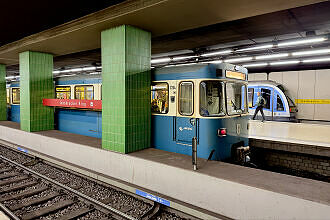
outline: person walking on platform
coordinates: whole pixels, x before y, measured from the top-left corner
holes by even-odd
[[[258,97],[256,103],[257,108],[256,109],[254,113],[253,119],[254,121],[257,114],[259,110],[260,111],[262,116],[262,122],[264,122],[265,118],[264,114],[263,109],[266,104],[266,100],[262,97],[260,92],[257,92]]]

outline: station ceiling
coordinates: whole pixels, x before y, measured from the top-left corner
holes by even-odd
[[[0,47],[0,62],[7,64],[8,71],[18,72],[18,53],[27,50],[32,50],[48,52],[55,55],[55,68],[80,66],[100,63],[100,32],[104,29],[123,23],[137,26],[152,31],[152,51],[153,55],[169,53],[180,50],[192,50],[204,48],[214,45],[222,46],[248,44],[265,41],[272,39],[302,36],[305,32],[314,30],[324,33],[329,33],[330,27],[330,2],[315,0],[275,0],[271,1],[251,0],[247,5],[245,0],[226,0],[222,1],[214,0],[148,0],[131,0],[127,1],[111,1],[111,4],[122,3],[65,24],[47,30]],[[72,15],[65,18],[70,20],[76,18]],[[101,2],[98,7],[102,8],[106,1]],[[96,6],[88,10],[99,10]],[[54,18],[54,26],[58,20]],[[4,42],[5,37],[0,39]],[[61,19],[64,19],[65,12]],[[16,26],[15,30],[20,29]]]

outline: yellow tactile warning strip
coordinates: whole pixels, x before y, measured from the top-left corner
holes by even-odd
[[[330,99],[295,99],[295,103],[298,104],[330,104]]]

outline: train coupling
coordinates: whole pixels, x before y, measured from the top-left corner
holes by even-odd
[[[249,162],[250,160],[250,147],[248,146],[243,146],[236,148],[236,158],[235,158],[237,163],[243,165]]]

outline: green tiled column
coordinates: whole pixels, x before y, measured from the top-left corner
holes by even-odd
[[[7,112],[6,95],[6,78],[5,80],[6,74],[6,66],[2,64],[0,64],[0,121],[7,120]]]
[[[150,81],[151,37],[150,33],[131,26],[125,25],[103,31],[101,35],[102,61],[102,100],[102,148],[114,151],[125,153],[132,152],[150,147],[151,114],[150,113]]]
[[[20,82],[20,114],[21,128],[22,130],[31,132],[35,131],[50,130],[54,129],[54,109],[51,107],[42,106],[42,98],[54,98],[53,69],[53,56],[49,54],[37,52],[26,51],[19,54]]]

